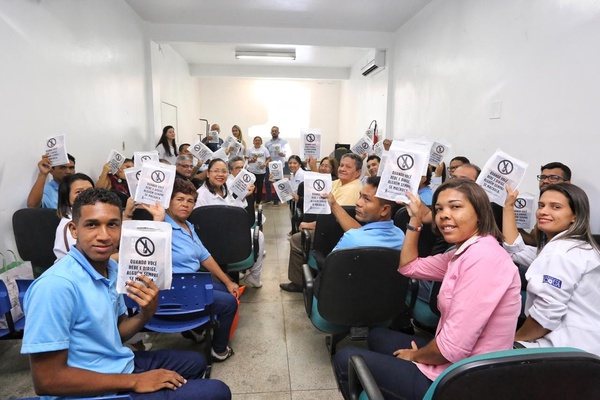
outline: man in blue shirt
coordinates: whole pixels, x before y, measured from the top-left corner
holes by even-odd
[[[38,163],[39,172],[36,181],[32,187],[28,196],[27,203],[27,207],[32,208],[40,207],[57,209],[58,199],[58,191],[59,185],[64,177],[75,173],[75,159],[72,155],[68,154],[69,163],[56,166],[50,166],[50,161],[47,155],[42,156],[42,158]],[[52,176],[52,180],[46,182],[48,174]]]
[[[21,353],[29,354],[35,392],[48,398],[67,397],[87,397],[116,393],[129,393],[133,399],[183,399],[194,398],[231,399],[229,387],[220,381],[200,379],[207,363],[201,354],[194,352],[171,351],[133,352],[122,344],[144,326],[157,309],[159,290],[149,278],[140,274],[140,281],[127,282],[128,296],[139,305],[140,313],[132,317],[127,317],[123,297],[116,292],[117,265],[110,257],[118,247],[121,233],[121,202],[115,195],[103,189],[88,189],[78,196],[72,208],[72,221],[68,227],[77,243],[70,252],[35,281],[26,294],[24,304],[27,318]]]

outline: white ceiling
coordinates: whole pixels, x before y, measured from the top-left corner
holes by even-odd
[[[351,67],[361,60],[372,49],[386,49],[391,47],[395,31],[428,4],[432,0],[126,0],[133,10],[149,23],[150,39],[158,43],[170,45],[190,66],[191,73],[196,76],[266,76],[341,79],[347,79]],[[236,60],[234,56],[235,48],[296,48],[296,61],[272,61]]]

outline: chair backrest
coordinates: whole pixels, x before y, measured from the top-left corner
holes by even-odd
[[[180,315],[200,312],[205,310],[207,306],[214,302],[213,287],[211,274],[207,272],[199,272],[197,273],[174,273],[170,290],[161,290],[159,293],[159,304],[155,315],[159,317],[171,315]]]
[[[362,326],[378,324],[393,319],[405,309],[405,300],[408,284],[408,278],[397,272],[399,262],[400,252],[389,248],[377,247],[359,247],[335,251],[327,256],[323,269],[320,273],[320,285],[318,299],[318,312],[326,321],[336,324],[351,326]]]
[[[247,205],[246,210],[249,221],[250,226],[254,226],[256,222],[255,203],[255,199],[254,194],[249,195],[251,196],[246,197]]]
[[[424,227],[420,234],[418,242],[418,251],[419,257],[426,257],[430,255],[442,253],[451,245],[444,241],[442,237],[433,233],[429,226],[424,226]],[[401,207],[395,214],[393,219],[394,225],[401,229],[406,234],[406,226],[410,219],[408,212],[405,207]]]
[[[321,214],[317,216],[316,225],[313,242],[313,250],[320,253],[325,257],[330,253],[337,244],[344,233],[344,232],[333,214]],[[344,210],[354,219],[356,213],[354,206],[343,206]]]
[[[31,284],[33,283],[34,279],[27,279],[17,278],[19,279],[15,279],[16,285],[17,283],[18,292],[18,296],[21,307],[21,309],[24,309],[24,305],[23,303],[25,294]]]
[[[153,217],[151,213],[147,210],[142,208],[136,208],[133,212],[132,216],[133,215],[132,219],[135,220],[147,220],[152,221]]]
[[[432,385],[424,398],[437,400],[454,399],[484,399],[488,400],[523,399],[600,399],[600,357],[574,348],[529,348],[503,351],[484,354],[468,358],[449,367]]]
[[[55,209],[37,208],[24,208],[16,211],[12,216],[13,230],[18,252],[22,259],[31,262],[35,276],[39,276],[42,272],[53,264],[56,258],[53,250],[56,231],[60,221]]]
[[[218,264],[223,265],[230,264],[242,261],[248,258],[252,251],[252,240],[248,216],[246,210],[240,207],[219,205],[197,207],[187,219],[192,223],[197,234],[203,244],[211,254]]]

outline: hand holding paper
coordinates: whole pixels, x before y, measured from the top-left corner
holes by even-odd
[[[507,193],[504,205],[506,207],[514,207],[517,198],[519,194],[519,193],[518,189],[512,190],[510,185],[508,183],[506,186],[506,191]]]
[[[424,215],[430,212],[429,208],[423,204],[421,200],[419,194],[415,195],[408,191],[405,194],[410,201],[410,202],[405,204],[408,213],[411,219],[416,219],[420,224],[423,220]]]
[[[152,280],[143,274],[139,274],[137,277],[140,281],[129,280],[126,284],[127,296],[136,302],[140,307],[140,314],[147,318],[152,317],[156,311],[158,306],[158,296],[159,290]]]

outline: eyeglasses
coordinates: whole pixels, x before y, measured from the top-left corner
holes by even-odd
[[[178,165],[185,169],[192,169],[193,167],[193,165],[179,164]]]
[[[218,170],[214,169],[209,171],[211,172],[218,175],[218,174],[223,175],[227,175],[228,173],[228,171],[223,169],[224,170]]]
[[[558,175],[537,175],[538,182],[539,181],[543,181],[548,180],[549,182],[553,182],[553,183],[561,181],[565,181],[567,180],[563,177]]]

